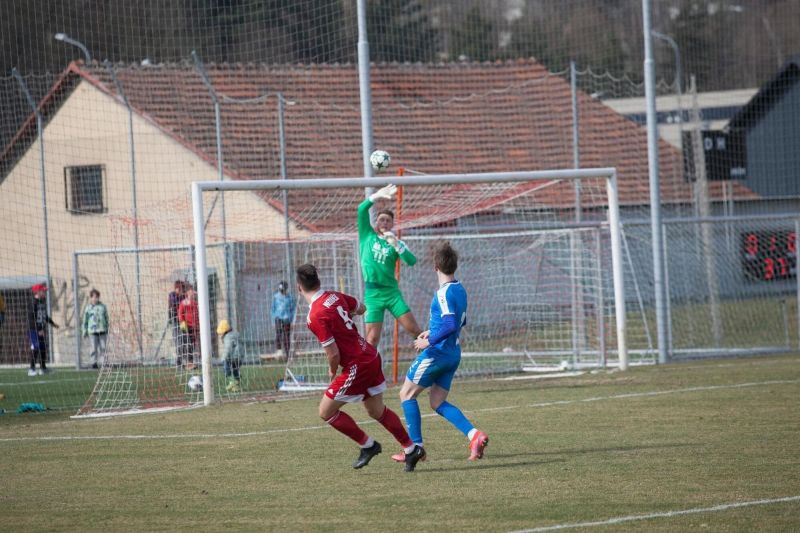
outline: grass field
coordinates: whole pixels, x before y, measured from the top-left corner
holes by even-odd
[[[348,409],[385,448],[368,467],[355,472],[349,465],[358,453],[355,446],[316,418],[316,399],[269,403],[235,404],[171,413],[73,421],[64,413],[0,416],[0,476],[6,489],[0,492],[0,530],[118,530],[463,531],[467,530],[510,531],[582,524],[585,529],[624,531],[679,531],[702,528],[713,531],[799,530],[800,524],[800,355],[696,362],[542,380],[520,379],[456,383],[451,398],[492,438],[483,461],[468,463],[466,440],[422,402],[426,445],[430,458],[409,475],[388,457],[397,447],[380,425],[369,423],[360,405]],[[386,395],[390,407],[398,408],[395,388]]]
[[[14,412],[20,404],[30,402],[40,403],[50,410],[63,410],[72,415],[89,399],[97,381],[98,374],[96,370],[77,370],[70,368],[54,368],[52,373],[42,376],[28,377],[26,368],[0,369],[0,393],[4,394],[0,402],[0,408],[8,412]],[[198,401],[199,395],[190,393],[186,387],[186,383],[191,373],[184,371],[178,372],[172,367],[160,366],[131,369],[130,373],[141,383],[149,382],[150,386],[144,389],[153,397],[185,398],[192,401]],[[243,366],[241,370],[242,384],[249,390],[267,391],[276,389],[278,381],[284,374],[284,366],[280,364]],[[215,383],[217,394],[230,395],[224,391],[226,380],[221,366],[213,366],[212,373]],[[129,371],[124,368],[115,371],[118,375]],[[120,396],[122,392],[116,391],[111,393]],[[141,400],[148,399],[136,395]]]

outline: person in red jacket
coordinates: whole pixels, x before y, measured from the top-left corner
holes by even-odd
[[[198,352],[199,318],[199,309],[195,289],[191,286],[187,286],[185,298],[181,301],[178,307],[178,317],[180,329],[183,333],[184,341],[184,350],[181,352],[186,355],[186,362],[179,356],[177,360],[177,366],[182,369],[185,362],[185,369],[191,370],[195,367],[194,360],[195,356]]]

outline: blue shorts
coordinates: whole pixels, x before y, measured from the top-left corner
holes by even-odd
[[[408,380],[422,387],[427,388],[434,384],[446,390],[450,390],[452,380],[457,369],[460,363],[461,357],[460,353],[456,354],[444,354],[426,349],[415,360],[410,367],[406,375]]]

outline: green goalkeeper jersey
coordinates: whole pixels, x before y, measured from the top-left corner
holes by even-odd
[[[373,204],[372,200],[366,199],[358,206],[358,229],[360,258],[363,276],[366,288],[398,288],[398,284],[395,278],[395,265],[399,256],[410,267],[416,263],[416,257],[407,249],[402,241],[398,241],[398,251],[385,240],[379,237],[371,224],[369,211]]]

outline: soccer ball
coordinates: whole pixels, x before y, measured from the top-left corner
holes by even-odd
[[[202,390],[203,386],[202,377],[198,375],[193,375],[188,381],[187,385],[190,390],[194,392],[198,392]]]
[[[381,150],[375,150],[370,156],[370,162],[372,166],[375,170],[379,172],[385,169],[390,165],[391,159],[389,153],[385,151]]]

